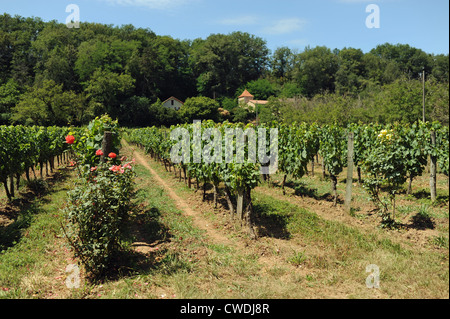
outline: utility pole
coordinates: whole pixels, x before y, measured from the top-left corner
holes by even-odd
[[[423,68],[422,80],[423,84],[423,122],[425,122],[425,68]]]

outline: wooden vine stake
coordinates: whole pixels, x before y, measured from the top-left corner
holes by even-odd
[[[345,208],[347,212],[351,212],[352,187],[353,177],[354,161],[353,163],[354,149],[354,133],[350,131],[348,138],[348,142],[347,163],[347,172],[346,189],[345,204]]]
[[[102,149],[103,155],[101,156],[101,160],[102,162],[106,162],[106,157],[107,159],[108,154],[110,154],[112,149],[112,132],[108,131],[105,131],[102,143]]]
[[[429,157],[431,158],[430,165],[430,188],[431,200],[432,202],[436,201],[436,178],[437,168],[436,170],[437,164],[437,160],[436,156],[432,155]],[[431,135],[431,141],[433,150],[436,146],[436,132],[432,130]]]
[[[237,207],[236,209],[239,220],[242,221],[243,219],[244,201],[244,189],[240,189],[238,190],[237,201]]]

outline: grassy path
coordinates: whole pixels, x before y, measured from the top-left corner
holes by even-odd
[[[134,155],[138,164],[141,165],[150,172],[152,176],[159,185],[161,185],[168,194],[171,199],[175,201],[177,208],[184,212],[188,216],[193,218],[194,225],[199,228],[207,232],[208,236],[212,237],[215,243],[222,244],[226,244],[228,245],[232,243],[227,237],[217,231],[213,228],[206,222],[204,218],[199,217],[193,209],[179,196],[172,189],[151,167],[145,158],[139,152],[135,152]],[[130,146],[125,142],[125,148]]]
[[[74,261],[61,231],[61,224],[63,220],[61,209],[65,203],[67,191],[73,187],[72,183],[73,171],[67,168],[60,168],[44,181],[37,182],[42,186],[47,186],[39,192],[32,192],[28,187],[21,190],[21,195],[16,198],[14,205],[4,204],[0,207],[0,212],[11,218],[10,223],[0,225],[0,298],[71,298],[74,291],[67,289],[65,283],[66,275],[65,268]],[[9,214],[12,209],[16,213],[13,215]]]

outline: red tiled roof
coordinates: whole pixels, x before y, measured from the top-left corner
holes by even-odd
[[[174,100],[178,101],[179,102],[184,105],[184,102],[183,102],[176,98],[172,96],[173,97],[171,97],[161,103],[163,104],[168,101],[173,99]]]
[[[244,91],[239,98],[246,97],[255,97],[251,94],[245,89]]]

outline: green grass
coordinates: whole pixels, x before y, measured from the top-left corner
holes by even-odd
[[[56,282],[61,283],[61,278],[56,279],[64,270],[65,265],[58,265],[59,259],[57,255],[64,255],[66,247],[65,242],[61,239],[62,235],[60,224],[62,220],[60,209],[65,202],[67,190],[70,186],[69,171],[61,170],[60,180],[55,182],[51,189],[46,192],[44,196],[36,198],[29,203],[21,207],[16,220],[7,227],[0,227],[1,250],[0,257],[0,288],[0,298],[28,298],[32,297],[43,298],[51,296],[55,293],[51,288]]]

